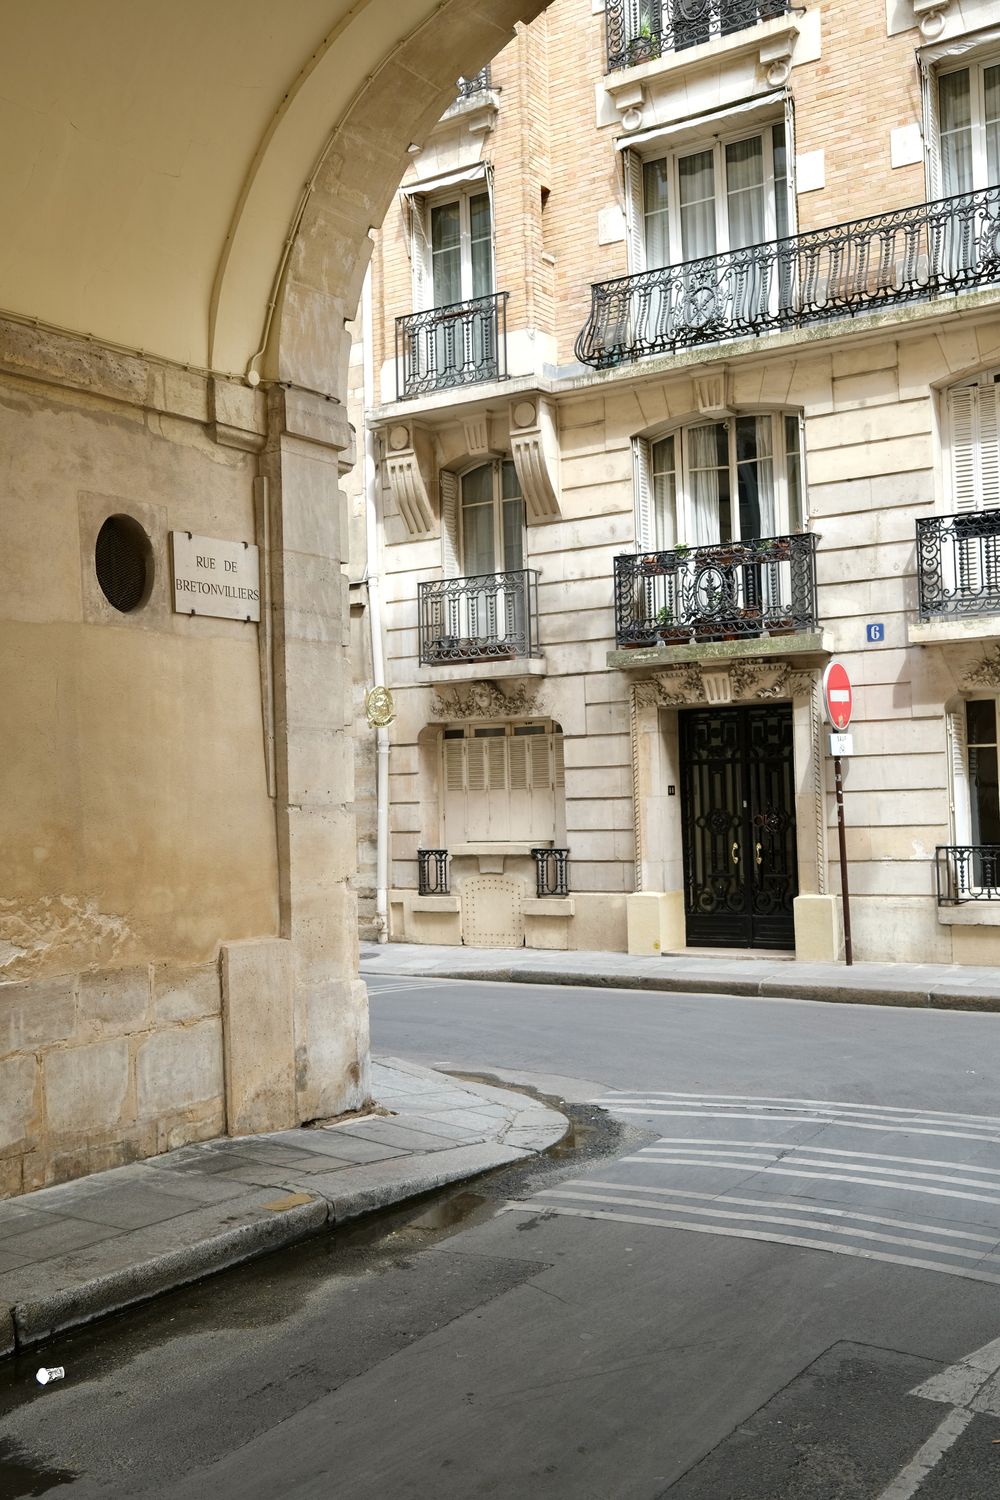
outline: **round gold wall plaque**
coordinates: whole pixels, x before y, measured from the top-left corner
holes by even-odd
[[[366,693],[365,700],[365,710],[367,721],[370,727],[377,728],[384,728],[393,722],[396,716],[391,692],[383,686],[375,686]]]

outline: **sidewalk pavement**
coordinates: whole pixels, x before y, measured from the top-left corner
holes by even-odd
[[[365,976],[394,975],[591,987],[805,999],[847,1003],[910,1006],[979,1011],[1000,1011],[1000,969],[958,965],[856,963],[851,968],[841,963],[806,963],[783,958],[727,957],[724,949],[709,957],[666,954],[655,957],[635,957],[623,953],[530,949],[475,949],[467,947],[393,943],[381,945],[366,943],[361,946],[361,970]]]
[[[372,1092],[378,1112],[317,1128],[290,1129],[273,1134],[212,1140],[0,1203],[0,1355],[20,1351],[52,1335],[232,1265],[437,1188],[541,1153],[561,1139],[568,1127],[564,1115],[522,1094],[464,1082],[399,1059],[373,1062]]]

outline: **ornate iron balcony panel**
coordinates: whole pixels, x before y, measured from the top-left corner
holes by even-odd
[[[944,616],[967,616],[1000,613],[1000,511],[994,510],[920,519],[916,522],[919,601],[920,619],[927,620]]]
[[[1000,845],[973,845],[969,846],[937,846],[935,859],[937,899],[938,906],[951,906],[970,901],[1000,901]]]
[[[591,314],[575,345],[581,363],[604,369],[654,354],[856,315],[903,302],[922,301],[1000,280],[1000,186],[991,188],[605,282],[593,284]]]
[[[488,64],[476,74],[469,78],[458,78],[456,95],[457,99],[469,99],[490,89],[490,70]]]
[[[449,851],[445,849],[417,849],[418,867],[418,894],[422,896],[449,895],[449,874],[448,869]]]
[[[762,21],[786,14],[796,7],[788,0],[606,0],[607,67],[610,72],[658,58],[665,52],[677,51],[749,28]]]
[[[539,847],[530,850],[536,864],[536,894],[538,898],[555,897],[564,897],[569,894],[568,879],[568,848]]]
[[[809,533],[692,548],[681,546],[653,553],[618,556],[615,560],[616,643],[621,648],[742,639],[817,630],[815,536]]]
[[[508,292],[500,293],[398,317],[396,321],[396,361],[397,399],[413,398],[430,392],[507,378],[506,315]]]
[[[518,571],[418,583],[419,648],[421,665],[480,660],[485,661],[540,654],[537,636],[537,572],[533,570]]]

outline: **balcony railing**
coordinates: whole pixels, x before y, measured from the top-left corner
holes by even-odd
[[[418,895],[423,896],[449,895],[449,873],[448,869],[449,853],[448,849],[417,849],[418,869]]]
[[[784,635],[817,630],[815,535],[810,533],[692,548],[681,546],[652,553],[620,556],[615,559],[615,590],[616,640],[619,647],[643,647]]]
[[[790,0],[606,0],[607,67],[609,72],[656,59],[665,52],[677,51],[749,28],[762,21],[786,14],[795,7]]]
[[[856,315],[902,302],[919,301],[1000,280],[1000,186],[945,199],[593,285],[591,314],[575,345],[578,359],[584,364],[605,368],[653,354]]]
[[[507,291],[396,318],[396,365],[397,399],[411,398],[436,391],[507,378],[506,322]]]
[[[471,661],[484,661],[540,654],[537,638],[537,573],[533,569],[418,583],[419,652],[421,665]]]
[[[456,98],[460,100],[470,99],[490,89],[490,70],[488,65],[470,78],[460,77],[457,82],[456,93]]]
[[[983,614],[1000,614],[1000,511],[993,510],[917,520],[917,548],[919,613],[922,620],[948,616],[966,617]]]
[[[937,898],[937,905],[952,906],[971,901],[1000,901],[1000,845],[973,845],[969,846],[937,846],[935,859]]]

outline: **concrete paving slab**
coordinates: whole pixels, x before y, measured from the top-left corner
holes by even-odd
[[[374,1070],[378,1088],[406,1103],[405,1111],[393,1116],[356,1117],[318,1129],[285,1130],[274,1135],[208,1141],[0,1205],[0,1355],[32,1346],[56,1333],[384,1207],[533,1155],[564,1134],[568,1122],[555,1110],[543,1110],[526,1128],[524,1097],[456,1082],[418,1065],[381,1062]],[[503,1139],[516,1127],[518,1143]]]

